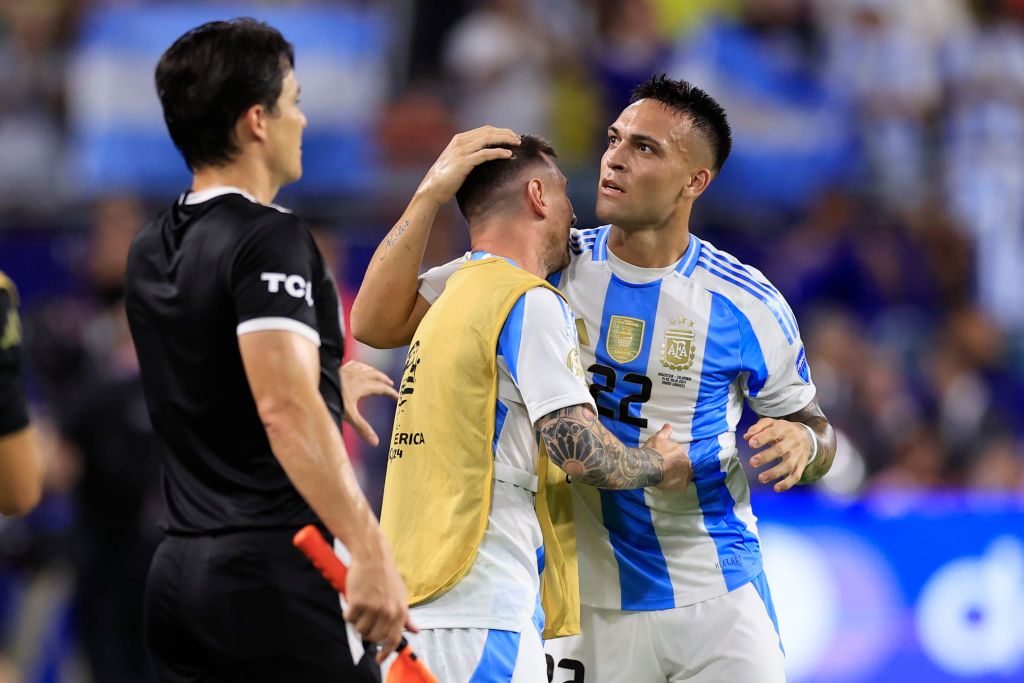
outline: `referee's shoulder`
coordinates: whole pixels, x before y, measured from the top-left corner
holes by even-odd
[[[312,235],[307,224],[301,217],[289,210],[276,205],[266,205],[257,203],[240,196],[234,196],[223,208],[230,214],[231,218],[227,223],[236,243],[244,243],[256,240],[271,240],[278,243],[299,240],[312,241]]]

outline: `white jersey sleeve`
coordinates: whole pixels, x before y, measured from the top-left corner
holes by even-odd
[[[448,279],[459,267],[469,259],[470,253],[463,256],[428,270],[419,276],[419,287],[418,292],[431,306],[443,292]]]
[[[814,398],[816,391],[812,381],[804,347],[794,314],[779,294],[767,304],[758,303],[750,305],[739,304],[738,323],[740,330],[742,364],[745,369],[741,382],[744,394],[751,408],[760,416],[779,417],[791,414],[803,408]],[[764,279],[765,287],[772,286]]]
[[[537,287],[524,294],[510,312],[499,339],[498,350],[521,397],[532,424],[553,411],[570,406],[583,404],[594,405],[580,360],[580,352],[574,315],[568,305],[555,293],[543,287]]]

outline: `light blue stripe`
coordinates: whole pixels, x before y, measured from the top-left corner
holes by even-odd
[[[689,243],[687,249],[676,268],[676,272],[688,277],[691,275],[696,266],[698,258],[702,250],[702,243],[696,236],[691,234]]]
[[[538,594],[532,621],[539,634],[542,634],[545,624],[545,617],[540,592]],[[541,577],[541,582],[543,582],[543,574],[546,563],[546,558],[545,549],[542,544],[536,551],[537,558],[538,576]]]
[[[497,447],[503,428],[508,411],[508,407],[499,400],[496,401],[495,424],[495,429],[492,447],[492,453],[496,454]]]
[[[740,369],[748,373],[747,386],[750,395],[756,397],[767,381],[769,373],[764,355],[759,341],[748,318],[734,303],[722,297],[735,318],[738,329],[739,343]]]
[[[607,257],[607,243],[611,225],[599,227],[595,240],[593,261],[604,261]]]
[[[538,633],[542,635],[546,621],[544,620],[546,619],[540,593],[538,593],[533,616],[531,621]]]
[[[322,3],[303,7],[301,11],[285,7],[254,6],[250,3],[200,3],[188,4],[165,2],[139,7],[98,7],[86,13],[79,35],[78,49],[105,49],[125,54],[127,58],[152,55],[154,65],[158,55],[184,32],[207,21],[249,16],[268,23],[281,31],[285,38],[296,46],[297,63],[301,64],[302,56],[314,52],[323,52],[352,58],[364,54],[381,52],[386,39],[390,22],[384,12],[334,6]]]
[[[489,629],[481,657],[477,666],[469,679],[469,683],[511,683],[518,654],[520,634],[517,632]]]
[[[779,646],[784,655],[785,651],[782,640],[776,613],[765,573],[762,571],[756,576],[751,581],[759,596],[762,600],[779,638]]]
[[[794,342],[794,337],[787,323],[783,317],[775,307],[767,296],[739,280],[728,275],[706,260],[702,258],[698,261],[698,265],[717,277],[733,284],[746,291],[766,305],[778,322],[790,344]]]
[[[497,348],[497,355],[504,357],[510,373],[514,381],[518,382],[518,361],[521,344],[522,332],[525,308],[525,293],[516,302],[506,320],[499,337]]]
[[[739,264],[733,263],[720,254],[716,254],[709,250],[705,250],[702,256],[708,263],[733,276],[762,293],[773,303],[776,310],[787,321],[790,331],[796,336],[798,329],[795,317],[782,296],[774,287],[758,280],[748,271]]]
[[[740,350],[742,339],[735,315],[736,309],[724,295],[712,291],[703,363],[697,400],[691,428],[691,438],[695,441],[715,437],[727,431],[726,411],[729,397],[729,387],[741,370]]]
[[[564,271],[560,270],[552,273],[548,276],[547,280],[553,287],[558,288],[560,284]]]
[[[727,432],[728,387],[738,373],[740,335],[730,302],[722,295],[713,292],[712,297],[701,378],[692,430],[693,439],[689,452],[694,472],[696,490],[706,529],[716,546],[720,566],[728,591],[744,584],[762,570],[758,540],[735,514],[735,502],[727,487],[726,474],[721,468],[719,435]]]
[[[622,609],[667,609],[675,606],[674,593],[665,558],[653,525],[650,509],[646,505],[644,490],[625,491],[600,490],[603,520],[618,564]],[[614,391],[600,393],[600,404],[617,412],[622,398],[637,391],[639,386],[626,380],[625,376],[631,373],[646,375],[662,280],[639,285],[626,283],[613,275],[606,291],[599,343],[596,352],[597,361],[616,370],[617,379]],[[615,361],[608,355],[607,342],[611,318],[615,315],[637,318],[645,322],[641,348],[637,358],[623,365]],[[640,428],[602,415],[601,422],[627,446],[636,447],[640,441]],[[639,404],[633,403],[630,409],[632,415],[639,417]]]

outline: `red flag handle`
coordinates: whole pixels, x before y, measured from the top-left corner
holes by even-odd
[[[320,572],[336,592],[346,595],[345,587],[347,575],[347,567],[337,556],[316,527],[312,525],[306,525],[293,537],[293,544],[304,553],[309,560]]]

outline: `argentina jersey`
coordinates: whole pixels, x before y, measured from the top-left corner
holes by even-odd
[[[795,317],[779,292],[757,271],[691,234],[688,249],[678,263],[662,269],[642,269],[619,260],[608,249],[609,226],[573,232],[571,265],[549,279],[563,292],[576,314],[582,359],[602,423],[628,446],[639,446],[665,423],[671,424],[673,438],[688,446],[696,482],[681,494],[656,490],[610,491],[574,484],[582,602],[593,607],[628,610],[661,610],[700,602],[744,585],[762,572],[761,554],[748,483],[738,458],[735,431],[745,399],[760,416],[781,417],[803,408],[815,395]]]

